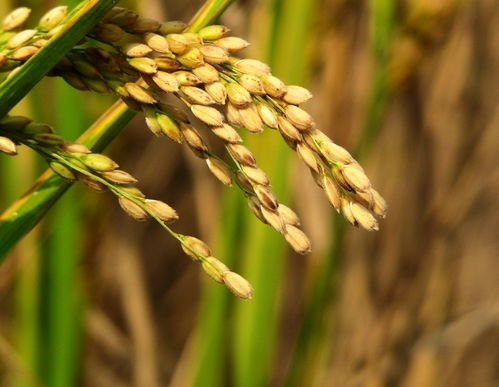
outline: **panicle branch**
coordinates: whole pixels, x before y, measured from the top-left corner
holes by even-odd
[[[32,122],[29,118],[21,116],[7,116],[0,120],[0,151],[9,155],[17,155],[17,146],[26,145],[44,157],[51,169],[62,178],[69,181],[78,181],[98,192],[109,191],[116,196],[121,207],[128,215],[138,221],[153,219],[158,223],[172,236],[178,240],[183,250],[194,260],[200,263],[205,272],[218,282],[223,283],[238,296],[244,298],[251,298],[252,290],[250,285],[245,279],[229,270],[223,263],[213,256],[208,246],[202,241],[194,237],[180,234],[174,231],[169,225],[178,219],[177,213],[171,206],[161,201],[147,198],[135,185],[138,180],[127,172],[120,169],[117,163],[107,156],[97,153],[93,153],[83,144],[68,142],[58,135],[51,126],[45,124]]]

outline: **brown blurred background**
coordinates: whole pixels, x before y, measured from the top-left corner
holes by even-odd
[[[366,1],[324,0],[304,2],[308,16],[288,19],[292,1],[251,0],[235,2],[221,19],[235,34],[253,43],[245,55],[273,62],[281,44],[294,45],[303,66],[288,80],[285,69],[278,74],[285,82],[303,82],[315,95],[308,107],[320,127],[338,143],[357,153],[373,184],[388,201],[389,212],[376,234],[353,228],[337,217],[295,156],[286,154],[287,170],[269,172],[271,180],[286,177],[285,202],[297,209],[314,246],[313,254],[303,257],[293,255],[274,238],[262,245],[259,256],[251,256],[251,235],[273,234],[273,230],[249,219],[249,210],[218,185],[204,167],[183,148],[148,134],[141,115],[137,117],[107,151],[125,169],[139,178],[139,187],[149,196],[173,204],[181,217],[175,229],[211,241],[220,260],[231,260],[240,273],[256,279],[254,299],[245,304],[232,298],[224,288],[206,282],[197,265],[186,259],[177,244],[153,223],[136,223],[121,212],[111,195],[97,195],[79,187],[71,193],[80,207],[75,285],[79,308],[72,376],[55,381],[27,365],[17,341],[19,284],[24,270],[35,264],[43,277],[44,260],[51,260],[42,250],[51,233],[50,225],[41,225],[0,268],[0,385],[115,386],[155,387],[160,386],[444,386],[481,387],[499,386],[499,2],[495,0],[446,0]],[[128,4],[150,18],[189,20],[203,1],[183,2],[148,0]],[[280,26],[304,25],[306,36],[293,42],[294,34],[271,41],[268,36],[280,5]],[[251,146],[271,164],[273,150],[286,145],[274,137],[251,138]],[[254,267],[260,261],[271,266],[274,259],[282,263],[268,279]],[[85,107],[89,117],[96,117],[112,100],[100,100]],[[38,367],[43,368],[45,327],[38,326]],[[51,1],[31,2],[41,13],[55,4]],[[227,224],[227,210],[245,226]],[[43,317],[43,299],[37,309],[36,322]],[[44,120],[51,122],[51,114],[45,112]],[[258,309],[264,297],[269,304]]]

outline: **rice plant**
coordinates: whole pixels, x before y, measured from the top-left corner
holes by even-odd
[[[464,2],[370,1],[351,3],[342,1],[268,0],[253,2],[218,0],[123,2],[112,0],[68,1],[59,5],[40,0],[23,3],[6,1],[0,7],[0,139],[3,212],[0,227],[0,384],[10,386],[126,386],[229,386],[460,385],[452,373],[478,372],[473,364],[454,371],[460,349],[453,329],[471,337],[456,314],[469,298],[457,285],[466,274],[444,257],[469,242],[456,230],[464,216],[455,216],[452,205],[467,202],[453,194],[474,187],[468,168],[486,151],[485,133],[493,137],[494,80],[492,46],[494,5],[485,2],[472,6]],[[492,360],[483,360],[480,367],[488,372],[479,383],[493,383]],[[449,134],[465,122],[474,129],[458,137]],[[470,103],[455,116],[447,113],[464,101]],[[387,206],[380,192],[387,196],[393,209],[384,222]],[[435,342],[456,350],[452,359]],[[485,312],[481,312],[483,332],[490,328]],[[449,67],[450,52],[459,58]],[[470,218],[470,205],[461,210]],[[33,175],[47,169],[35,182]]]
[[[266,128],[278,130],[284,140],[303,160],[335,209],[351,223],[372,231],[379,229],[374,215],[384,217],[386,209],[385,201],[372,187],[362,168],[345,149],[333,142],[317,128],[311,116],[298,106],[311,98],[311,93],[303,87],[286,84],[272,74],[269,65],[255,59],[242,59],[232,56],[250,45],[242,38],[227,36],[228,28],[221,25],[206,26],[195,32],[182,22],[161,22],[140,17],[135,11],[114,7],[50,69],[50,75],[61,77],[75,89],[100,93],[115,93],[130,109],[144,112],[146,125],[156,136],[166,136],[177,143],[185,143],[194,154],[205,162],[210,172],[225,185],[232,185],[233,177],[256,217],[281,233],[295,251],[302,254],[309,252],[311,243],[299,227],[299,218],[290,208],[280,203],[270,189],[269,177],[258,166],[252,152],[242,144],[242,139],[236,128],[259,134]],[[237,296],[251,298],[251,285],[212,256],[208,247],[200,240],[174,232],[167,224],[178,218],[176,212],[164,202],[149,199],[133,185],[137,180],[126,172],[118,169],[118,164],[106,156],[92,152],[85,145],[67,142],[48,125],[33,122],[27,117],[6,115],[1,122],[1,151],[9,155],[16,155],[18,145],[25,145],[44,157],[53,171],[67,181],[79,181],[97,191],[109,190],[117,196],[124,211],[136,220],[154,219],[172,236],[178,240],[186,253],[201,264],[205,271],[218,282],[224,282]],[[103,4],[82,4],[68,16],[66,6],[56,7],[42,16],[36,28],[23,27],[30,13],[30,8],[17,8],[4,18],[3,33],[4,48],[0,58],[2,67],[7,74],[2,90],[20,90],[27,77],[23,74],[35,61],[70,33],[63,33],[71,26],[83,21]],[[162,100],[164,93],[174,96],[202,124],[224,143],[229,162],[210,150],[184,109]],[[20,97],[15,96],[2,105],[5,110]],[[213,106],[223,106],[222,111]]]

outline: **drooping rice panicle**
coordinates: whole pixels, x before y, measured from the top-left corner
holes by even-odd
[[[179,241],[185,253],[194,260],[200,263],[204,271],[217,282],[223,283],[236,295],[243,298],[251,298],[252,288],[246,280],[237,274],[230,271],[223,263],[213,256],[208,246],[202,241],[194,237],[180,234],[175,231],[168,225],[178,219],[177,212],[169,205],[161,201],[147,198],[135,185],[137,179],[125,171],[121,170],[116,162],[103,154],[93,153],[83,144],[67,142],[55,132],[51,126],[44,124],[31,122],[28,118],[20,116],[7,116],[0,120],[0,151],[13,156],[17,153],[16,146],[21,145],[26,145],[44,157],[51,169],[62,178],[71,181],[78,181],[98,192],[109,191],[117,197],[120,205],[127,215],[139,221],[153,219],[158,223],[172,236]]]
[[[136,12],[116,6],[53,70],[50,75],[60,76],[77,89],[116,94],[132,109],[144,112],[147,125],[155,135],[164,135],[179,143],[185,142],[196,156],[204,160],[212,174],[224,184],[231,185],[234,180],[247,198],[250,208],[258,218],[280,232],[297,252],[304,253],[310,251],[310,241],[298,227],[300,222],[295,213],[278,202],[271,190],[269,178],[257,165],[251,151],[243,145],[239,130],[245,130],[257,134],[266,129],[276,129],[290,148],[294,150],[309,169],[317,185],[322,189],[333,207],[351,223],[369,230],[378,230],[377,217],[385,217],[386,203],[378,192],[373,188],[363,169],[344,148],[336,144],[317,128],[311,115],[300,106],[313,96],[308,90],[296,85],[288,85],[273,75],[268,65],[255,59],[241,59],[233,56],[250,44],[243,39],[227,35],[230,29],[221,25],[208,26],[195,33],[185,31],[187,25],[178,21],[161,23],[140,17]],[[20,8],[4,19],[4,33],[12,34],[0,48],[0,71],[12,71],[37,52],[64,21],[67,11],[65,7],[56,7],[43,16],[35,29],[22,29],[30,10]],[[223,142],[229,159],[228,163],[210,150],[201,132],[194,127],[192,115],[207,126],[212,134]],[[186,110],[164,103],[164,94],[173,95],[185,106]],[[16,149],[6,140],[0,139],[1,151],[13,153]]]

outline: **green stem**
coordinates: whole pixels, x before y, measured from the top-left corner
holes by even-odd
[[[225,11],[235,0],[207,0],[192,19],[190,25],[189,30],[194,32],[199,30],[204,27],[217,21],[218,19]]]

